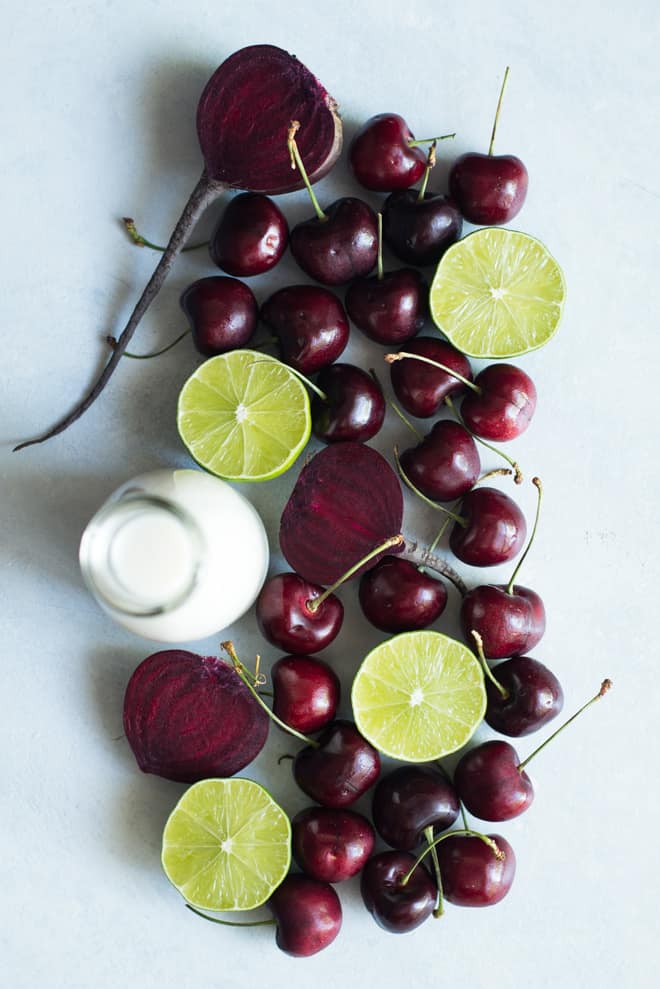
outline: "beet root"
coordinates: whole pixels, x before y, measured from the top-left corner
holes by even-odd
[[[228,777],[239,771],[256,757],[266,742],[270,719],[230,665],[215,657],[203,657],[185,650],[166,650],[152,654],[139,665],[131,677],[125,693],[123,720],[125,733],[140,769],[172,780],[191,783],[208,777]]]

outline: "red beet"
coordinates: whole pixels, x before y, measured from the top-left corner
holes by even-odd
[[[282,515],[280,527],[280,544],[283,554],[293,569],[307,580],[324,585],[332,584],[359,560],[389,538],[400,534],[403,514],[403,497],[398,479],[385,459],[373,449],[360,443],[348,442],[334,444],[316,454],[302,471]],[[382,555],[396,553],[403,549],[404,545],[383,550]],[[378,555],[356,573],[373,566]]]
[[[38,438],[19,444],[17,450],[46,440],[63,431],[80,417],[101,393],[119,362],[137,326],[160,289],[194,226],[209,204],[228,187],[273,194],[291,191],[303,186],[299,170],[292,170],[287,144],[287,134],[292,121],[297,120],[301,123],[298,145],[311,182],[315,182],[329,171],[341,151],[342,130],[335,103],[321,84],[297,58],[274,46],[254,45],[242,49],[230,56],[216,71],[204,89],[197,111],[197,130],[204,161],[202,174],[188,201],[154,272],[96,383],[80,402],[56,425]]]
[[[270,718],[257,703],[231,666],[217,658],[200,656],[186,650],[164,650],[151,655],[136,668],[128,684],[124,700],[124,731],[141,770],[178,781],[191,783],[205,778],[231,776],[254,759],[266,742]]]

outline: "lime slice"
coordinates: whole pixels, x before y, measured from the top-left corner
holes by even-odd
[[[486,699],[483,674],[479,661],[465,645],[440,633],[432,631],[414,631],[400,634],[380,644],[367,655],[355,677],[352,690],[352,704],[356,724],[363,736],[385,755],[407,762],[424,762],[441,758],[459,749],[470,739],[485,713]]]
[[[504,358],[517,356],[541,347],[554,335],[560,320],[565,294],[565,285],[561,269],[542,243],[526,234],[504,228],[486,228],[472,233],[452,246],[439,262],[430,290],[430,309],[435,324],[454,346],[467,355],[480,358]]]
[[[289,368],[276,359],[250,350],[238,350],[211,358],[202,364],[185,383],[179,395],[177,423],[180,436],[195,460],[208,471],[225,479],[241,481],[263,481],[279,476],[291,466],[307,444],[311,430],[310,402],[306,388]]]
[[[250,910],[264,903],[287,875],[291,857],[291,829],[288,817],[262,786],[248,779],[205,779],[190,787],[183,795],[167,821],[163,835],[162,864],[167,877],[189,903],[202,909],[224,911]]]

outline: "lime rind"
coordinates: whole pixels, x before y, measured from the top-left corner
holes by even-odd
[[[351,697],[355,721],[362,735],[382,753],[398,760],[414,763],[439,759],[463,747],[473,734],[485,714],[486,700],[483,671],[477,658],[464,644],[435,631],[415,631],[398,635],[382,643],[370,652],[361,665],[354,680]]]
[[[262,786],[246,778],[203,780],[193,785],[184,793],[169,817],[164,829],[161,862],[167,877],[188,903],[201,909],[217,911],[236,911],[253,909],[263,904],[287,875],[291,859],[291,826],[287,815]]]
[[[249,350],[239,350],[211,358],[199,367],[183,386],[178,400],[177,425],[181,439],[196,462],[206,470],[227,480],[259,482],[278,477],[292,465],[306,446],[311,433],[311,414],[309,397],[305,386],[289,368],[273,357]]]
[[[566,291],[564,279],[560,266],[540,241],[522,232],[498,227],[477,230],[451,246],[439,262],[430,290],[430,308],[435,325],[455,347],[470,357],[499,359],[518,356],[539,348],[548,342],[557,331],[561,318]]]

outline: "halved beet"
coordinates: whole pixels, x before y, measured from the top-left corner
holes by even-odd
[[[333,584],[357,562],[389,538],[400,534],[403,514],[403,498],[399,481],[386,460],[376,451],[362,443],[347,442],[334,444],[316,454],[302,471],[282,515],[280,527],[280,546],[285,557],[293,569],[307,580],[323,585]],[[383,555],[397,553],[404,549],[403,543],[400,548],[391,547],[369,561],[355,576],[369,568]]]
[[[265,744],[270,720],[230,665],[214,657],[203,657],[185,650],[166,650],[152,654],[139,665],[131,677],[126,690],[123,716],[124,730],[140,769],[172,780],[191,783],[210,777],[228,777],[240,770],[256,757]]]

